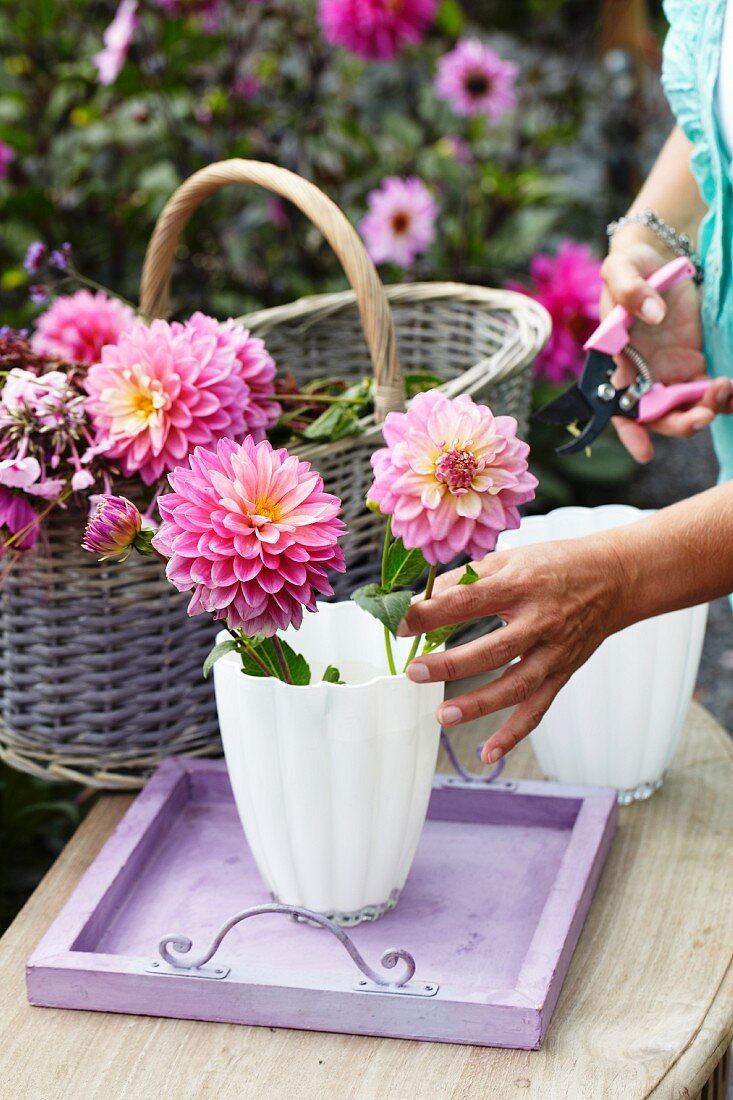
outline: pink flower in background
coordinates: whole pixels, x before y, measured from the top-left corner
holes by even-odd
[[[250,335],[247,329],[232,319],[222,323],[197,311],[187,323],[199,334],[208,336],[216,340],[219,347],[230,349],[234,354],[239,374],[248,387],[248,398],[242,408],[246,433],[252,434],[257,443],[264,438],[266,433],[277,421],[282,412],[281,407],[274,398],[274,389],[276,366],[262,339]]]
[[[215,452],[199,446],[188,459],[189,468],[179,467],[168,476],[173,492],[158,498],[163,522],[153,539],[153,548],[170,559],[165,573],[179,591],[193,591],[188,614],[213,613],[216,619],[225,619],[229,628],[268,636],[302,622],[303,609],[316,611],[316,594],[331,595],[333,590],[326,576],[327,570],[345,571],[345,561],[337,540],[346,530],[338,516],[341,500],[324,491],[323,481],[311,467],[283,449],[273,450],[267,439],[257,444],[248,436],[241,445],[229,439],[219,440]]]
[[[22,551],[30,550],[36,543],[38,538],[38,518],[37,514],[25,496],[13,493],[7,488],[0,486],[0,530],[5,539],[0,547],[0,557],[7,549]]]
[[[546,254],[536,254],[529,267],[534,286],[528,288],[517,282],[507,283],[508,288],[526,294],[541,303],[550,313],[553,324],[550,340],[535,361],[535,373],[553,383],[560,383],[569,378],[577,377],[582,369],[585,356],[582,346],[599,320],[599,300],[601,289],[600,262],[594,258],[589,246],[565,239],[560,245],[554,257]]]
[[[31,456],[11,458],[0,460],[0,485],[18,488],[25,490],[38,481],[41,473],[41,466],[37,459]]]
[[[2,140],[0,140],[0,180],[7,177],[10,164],[15,160],[16,154],[14,149]]]
[[[457,162],[464,165],[470,165],[474,163],[474,155],[470,146],[466,140],[457,135],[446,135],[437,142],[435,148],[441,155],[449,157],[453,159]]]
[[[259,79],[255,76],[251,74],[243,74],[236,77],[232,85],[232,93],[234,97],[245,101],[249,101],[253,99],[258,95],[261,85]]]
[[[425,185],[417,176],[404,179],[389,176],[383,182],[380,188],[369,193],[366,200],[370,209],[359,225],[369,255],[375,263],[393,262],[404,267],[410,267],[417,256],[427,251],[434,240],[437,205]]]
[[[291,224],[286,205],[278,196],[270,196],[267,200],[266,209],[271,222],[275,228],[280,229],[288,228]]]
[[[90,364],[98,362],[103,346],[116,343],[120,335],[132,326],[135,318],[132,309],[116,299],[110,298],[100,291],[94,294],[87,290],[80,290],[72,295],[59,297],[36,321],[36,330],[31,339],[31,345],[36,353],[74,362]]]
[[[126,60],[133,33],[138,22],[137,12],[137,0],[121,0],[113,20],[105,30],[103,36],[104,48],[91,58],[97,69],[99,82],[103,85],[110,85],[115,82]]]
[[[437,10],[438,0],[319,0],[318,13],[324,36],[331,44],[340,46],[368,60],[392,60],[405,45],[420,43]]]
[[[505,61],[492,49],[477,39],[464,39],[450,52],[439,59],[435,89],[438,96],[448,102],[456,115],[463,116],[485,115],[494,122],[514,108],[516,101],[515,89],[518,67],[513,62]]]
[[[383,432],[387,447],[376,451],[371,460],[375,478],[367,498],[379,505],[381,512],[392,516],[392,531],[410,549],[420,548],[430,564],[446,563],[465,552],[476,560],[492,550],[501,531],[518,527],[520,521],[518,506],[532,499],[538,480],[527,470],[528,445],[516,437],[517,422],[509,416],[494,417],[488,406],[478,405],[466,394],[451,400],[434,390],[417,394],[405,413],[391,412],[384,421]]]
[[[98,556],[102,560],[113,557],[122,560],[129,555],[142,528],[142,519],[136,506],[125,497],[106,495],[100,498],[87,523],[82,544],[83,549]]]
[[[118,462],[124,475],[138,474],[146,484],[152,484],[184,459],[199,444],[211,444],[226,434],[240,439],[247,431],[243,414],[251,397],[232,347],[220,343],[216,334],[197,332],[193,326],[156,320],[148,326],[139,322],[120,336],[118,344],[104,347],[101,362],[89,370],[85,383],[89,397],[86,404],[96,433],[96,451]]]

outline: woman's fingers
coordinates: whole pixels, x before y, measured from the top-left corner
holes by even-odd
[[[537,727],[568,678],[564,676],[548,677],[527,700],[519,705],[503,724],[487,741],[483,747],[481,754],[482,761],[487,764],[495,763],[504,756]]]
[[[400,637],[419,635],[443,626],[453,625],[498,613],[500,602],[506,587],[495,572],[470,585],[461,585],[457,583],[464,570],[458,570],[456,581],[428,600],[418,599],[412,603],[398,631]],[[481,565],[484,570],[494,567],[495,562],[487,558]]]
[[[417,683],[436,681],[454,681],[501,668],[526,652],[532,642],[522,626],[515,622],[470,642],[443,652],[417,658],[407,667],[407,677]]]
[[[690,408],[672,410],[649,426],[658,434],[688,438],[709,426],[718,414],[724,414],[729,411],[731,398],[731,380],[726,378],[712,380],[701,400]]]
[[[464,695],[458,696],[442,704],[438,711],[438,718],[443,726],[454,726],[480,718],[505,708],[528,702],[546,679],[548,674],[549,654],[546,648],[532,650],[519,662],[512,665],[496,680]]]
[[[633,420],[615,416],[612,421],[620,441],[632,457],[640,464],[646,464],[653,458],[654,450],[649,431],[642,425]]]
[[[642,275],[636,262],[623,253],[612,253],[605,258],[601,268],[601,275],[608,295],[614,304],[622,305],[626,310],[646,323],[652,325],[660,324],[666,313],[666,305],[663,298],[651,287]]]

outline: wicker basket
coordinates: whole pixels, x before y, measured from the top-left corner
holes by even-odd
[[[78,548],[85,516],[73,510],[53,513],[35,550],[22,556],[0,589],[0,673],[3,689],[0,713],[0,758],[15,767],[46,778],[70,779],[103,788],[136,788],[166,755],[220,752],[212,687],[199,672],[216,630],[207,617],[187,618],[187,598],[168,585],[158,560],[133,557],[124,566],[99,564]],[[234,159],[197,172],[176,191],[159,218],[146,257],[141,290],[141,309],[152,317],[166,314],[169,277],[177,240],[190,215],[206,196],[231,183],[256,183],[294,202],[318,227],[335,250],[354,289],[350,292],[319,296],[245,317],[251,331],[264,337],[281,370],[290,369],[300,383],[332,373],[355,381],[374,371],[376,415],[363,422],[363,434],[331,444],[297,448],[323,475],[328,489],[342,497],[349,534],[344,544],[350,571],[337,592],[342,597],[376,572],[383,527],[363,506],[370,478],[369,457],[381,439],[378,423],[388,411],[403,406],[403,391],[397,354],[407,370],[425,370],[446,379],[443,389],[447,394],[470,393],[490,403],[495,412],[514,415],[524,426],[529,405],[531,362],[550,332],[546,311],[522,295],[448,283],[429,283],[383,288],[359,238],[338,208],[311,184],[283,168]]]

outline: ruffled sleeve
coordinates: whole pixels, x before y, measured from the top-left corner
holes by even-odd
[[[706,201],[711,202],[711,187],[714,188],[711,171],[711,154],[704,126],[698,73],[705,0],[664,0],[663,8],[670,25],[664,44],[662,74],[662,83],[672,110],[680,127],[695,147],[691,159],[691,167]]]

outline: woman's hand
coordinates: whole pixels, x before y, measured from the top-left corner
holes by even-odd
[[[463,568],[439,576],[431,599],[413,601],[399,634],[418,635],[438,627],[499,615],[506,625],[485,636],[448,651],[415,658],[407,670],[408,677],[415,682],[452,681],[509,666],[496,681],[443,703],[437,714],[442,726],[454,726],[514,705],[517,709],[483,747],[482,758],[486,763],[497,761],[537,726],[560,689],[606,637],[629,622],[623,596],[631,589],[619,552],[605,535],[544,543],[491,554],[473,566],[482,578],[470,585],[458,585]]]
[[[649,243],[647,230],[636,226],[627,226],[615,237],[612,249],[602,265],[603,289],[600,302],[601,316],[605,317],[613,306],[620,304],[640,320],[632,328],[631,341],[647,358],[655,381],[668,384],[708,377],[702,347],[699,294],[691,279],[671,288],[664,299],[646,281],[651,273],[669,261],[671,255],[663,246]],[[674,410],[651,425],[652,430],[665,435],[689,437],[709,425],[717,413],[729,411],[732,383],[726,378],[711,380],[706,394],[699,403],[686,410]],[[648,429],[630,419],[616,418],[614,422],[621,441],[638,462],[648,462],[654,454]],[[621,355],[615,383],[625,385],[634,381],[635,371]]]

